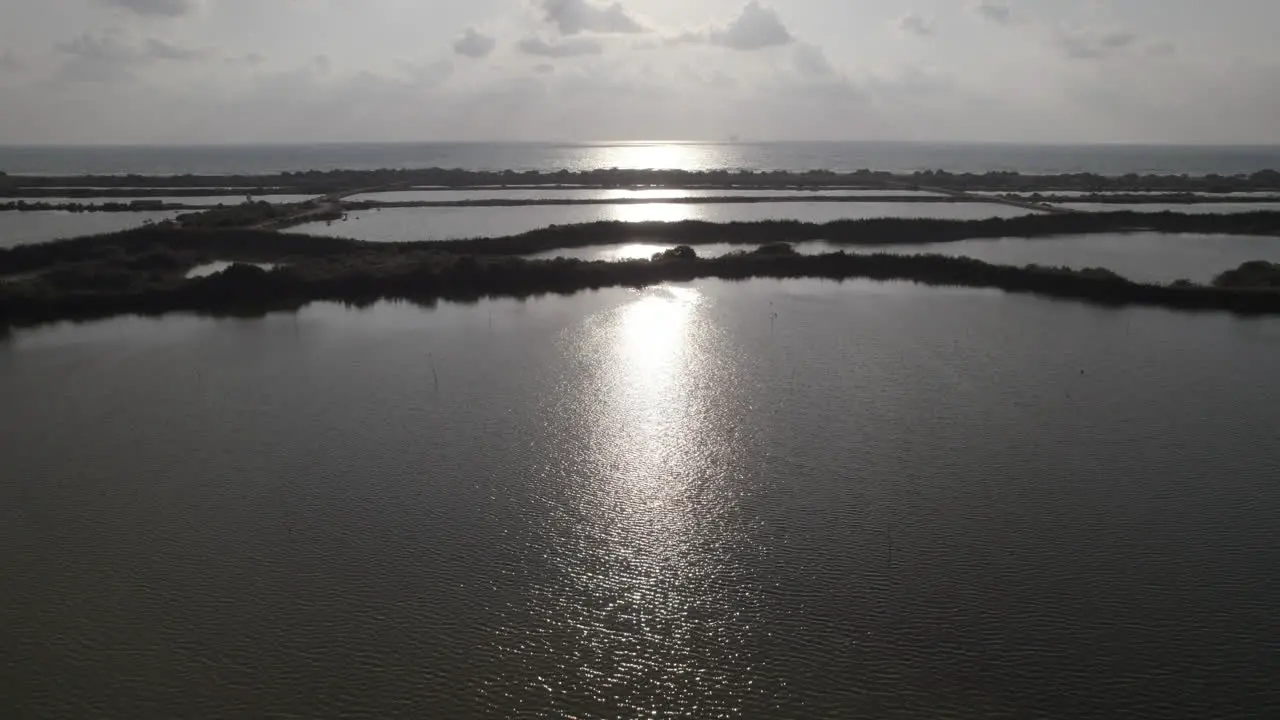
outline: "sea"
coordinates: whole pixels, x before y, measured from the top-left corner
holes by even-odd
[[[1035,145],[994,143],[818,142],[761,143],[757,142],[600,142],[596,143],[352,143],[312,145],[279,145],[0,147],[0,173],[54,175],[99,174],[103,175],[260,174],[314,170],[442,167],[494,171],[506,170],[573,171],[616,168],[707,170],[723,169],[760,171],[825,169],[840,172],[867,170],[909,172],[936,169],[958,172],[1006,171],[1045,174],[1088,172],[1109,175],[1140,173],[1205,175],[1250,173],[1280,167],[1280,146],[1204,146],[1105,144],[1083,145]]]

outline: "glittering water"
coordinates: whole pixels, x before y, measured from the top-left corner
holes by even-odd
[[[360,311],[324,304],[259,320],[131,319],[17,331],[0,342],[0,509],[0,613],[0,714],[7,716],[582,717],[1272,717],[1280,710],[1274,640],[1280,632],[1280,488],[1276,486],[1280,323],[1219,314],[1103,309],[984,291],[937,290],[899,283],[712,282],[426,309],[385,303]]]

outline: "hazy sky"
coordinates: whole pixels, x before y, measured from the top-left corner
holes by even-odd
[[[380,140],[839,139],[1212,142],[1280,143],[1280,48],[1273,39],[1280,20],[1280,0],[542,0],[0,0],[0,143],[205,142]]]

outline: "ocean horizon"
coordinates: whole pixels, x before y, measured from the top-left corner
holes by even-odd
[[[997,171],[1030,174],[1096,173],[1105,175],[1140,174],[1235,175],[1280,168],[1280,145],[1075,144],[975,143],[892,141],[812,142],[796,141],[592,141],[586,142],[388,142],[280,143],[183,145],[59,145],[0,146],[0,171],[12,175],[129,175],[232,174],[260,175],[315,170],[415,169],[441,167],[486,171],[648,169],[784,171],[823,170],[850,172],[862,169],[895,172],[938,170],[979,173]]]

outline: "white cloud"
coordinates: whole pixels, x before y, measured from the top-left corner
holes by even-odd
[[[562,35],[574,35],[586,32],[627,34],[645,32],[646,28],[626,11],[619,1],[606,5],[587,0],[536,0],[535,5],[541,9],[545,20],[555,25]]]
[[[453,50],[457,54],[472,58],[484,58],[491,54],[496,45],[496,40],[492,37],[482,33],[474,27],[469,27],[453,42]]]
[[[589,55],[600,55],[603,51],[603,47],[600,42],[593,39],[584,37],[570,38],[557,42],[550,42],[541,38],[530,36],[520,40],[517,44],[517,48],[524,53],[533,56],[551,58],[562,58]]]

